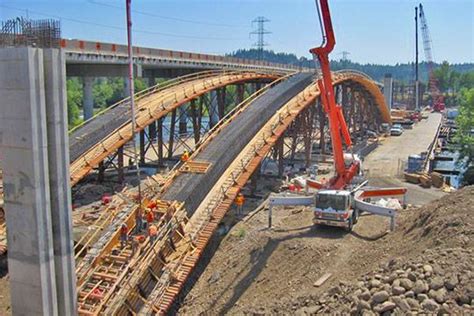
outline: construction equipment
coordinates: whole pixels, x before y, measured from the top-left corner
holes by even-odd
[[[349,131],[342,112],[342,107],[336,104],[332,82],[329,60],[329,54],[333,49],[335,45],[335,39],[327,0],[320,0],[320,10],[318,6],[318,11],[320,19],[322,13],[323,25],[322,31],[323,35],[323,42],[322,46],[311,49],[310,51],[319,61],[322,78],[317,80],[317,84],[320,90],[321,100],[324,110],[328,118],[336,172],[336,176],[330,180],[329,185],[331,188],[338,189],[344,188],[360,170],[360,164],[358,160],[354,159],[346,166],[344,156],[342,138],[349,149],[351,149],[352,143]],[[314,187],[318,188],[317,183]]]
[[[314,214],[313,223],[334,226],[343,227],[350,231],[357,222],[360,212],[364,211],[383,216],[391,217],[391,229],[393,229],[396,210],[393,208],[371,204],[369,199],[391,196],[405,195],[407,190],[403,188],[377,189],[362,189],[368,182],[361,177],[361,161],[357,156],[351,153],[344,153],[342,139],[351,152],[352,143],[349,130],[345,122],[341,106],[336,104],[333,87],[328,56],[335,46],[335,39],[327,0],[319,0],[318,12],[323,35],[323,42],[322,46],[309,50],[319,61],[321,72],[321,78],[317,82],[320,92],[321,103],[329,121],[330,130],[335,170],[335,174],[328,182],[320,183],[311,179],[298,179],[299,187],[305,187],[307,193],[310,187],[318,190],[315,194],[305,195],[286,194],[270,196],[269,205],[269,228],[272,224],[272,207],[279,205],[290,205],[313,206]]]
[[[439,112],[445,109],[444,98],[438,87],[438,83],[434,75],[434,62],[432,54],[432,43],[428,26],[426,18],[424,12],[422,4],[420,2],[419,7],[419,14],[421,25],[421,30],[423,39],[423,43],[426,61],[428,65],[429,77],[429,85],[432,102],[431,106],[434,111]]]

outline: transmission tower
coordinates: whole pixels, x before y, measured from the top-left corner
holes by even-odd
[[[349,60],[348,57],[350,54],[350,52],[346,51],[343,51],[337,55],[342,55],[341,61],[347,62]]]
[[[252,27],[254,27],[256,23],[257,25],[257,29],[251,32],[250,31],[250,36],[254,35],[258,35],[257,42],[252,45],[256,47],[257,47],[258,53],[258,59],[261,60],[263,59],[263,51],[264,47],[270,45],[264,41],[264,35],[267,34],[271,34],[271,32],[265,29],[264,25],[266,22],[270,22],[270,20],[262,16],[259,16],[252,21]]]

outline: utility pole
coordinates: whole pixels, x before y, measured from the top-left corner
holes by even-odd
[[[262,60],[263,58],[263,51],[264,47],[269,45],[264,40],[264,35],[267,34],[271,34],[271,32],[265,29],[264,24],[268,22],[270,22],[270,20],[262,16],[259,16],[252,21],[252,26],[253,28],[256,22],[257,24],[257,29],[251,32],[250,31],[250,36],[253,35],[257,35],[257,42],[252,45],[256,46],[258,50],[258,60]]]
[[[132,31],[131,8],[131,0],[126,0],[126,8],[127,28],[128,50],[129,81],[129,89],[130,99],[132,127],[132,140],[134,157],[136,168],[136,175],[138,183],[138,199],[139,207],[141,210],[142,204],[141,179],[140,172],[139,156],[137,151],[136,140],[135,133],[136,135],[136,122],[134,96],[134,90],[133,57]]]
[[[419,71],[418,66],[419,68],[418,61],[418,8],[416,5],[415,10],[415,110],[419,110]]]

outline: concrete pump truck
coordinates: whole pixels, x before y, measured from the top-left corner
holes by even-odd
[[[368,212],[379,215],[391,217],[391,229],[394,228],[395,209],[376,205],[369,202],[372,198],[379,198],[393,196],[405,196],[406,188],[363,188],[368,181],[361,179],[361,162],[356,155],[352,154],[352,143],[350,133],[344,118],[342,107],[336,103],[330,68],[329,55],[335,45],[335,38],[328,4],[328,0],[320,0],[316,2],[321,27],[322,25],[323,42],[321,46],[309,50],[319,60],[320,75],[316,83],[319,89],[321,102],[324,112],[328,118],[332,145],[335,174],[329,181],[322,183],[305,178],[304,187],[318,190],[313,194],[307,195],[289,194],[271,195],[269,202],[269,224],[271,228],[272,208],[278,205],[303,205],[312,207],[314,214],[313,224],[343,227],[350,232],[358,220],[360,212]],[[349,153],[344,152],[343,140]]]

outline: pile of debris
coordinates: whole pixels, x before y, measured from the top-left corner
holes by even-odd
[[[386,242],[397,245],[391,256],[376,269],[363,275],[353,282],[339,281],[327,291],[320,295],[305,296],[297,298],[290,303],[286,302],[273,307],[274,312],[288,312],[304,315],[319,313],[336,313],[360,315],[392,314],[403,315],[411,313],[468,314],[474,312],[474,252],[473,247],[474,225],[472,217],[474,198],[474,186],[469,186],[420,208],[410,209],[402,213],[402,217],[396,232],[387,237]]]
[[[319,313],[340,313],[344,314],[363,315],[389,314],[402,315],[409,313],[421,313],[464,314],[474,311],[474,268],[473,253],[471,249],[457,248],[437,248],[425,250],[421,255],[404,262],[400,260],[393,259],[384,264],[377,270],[362,276],[354,285],[342,281],[314,301],[307,298],[301,299],[291,307],[294,313],[300,315]]]

